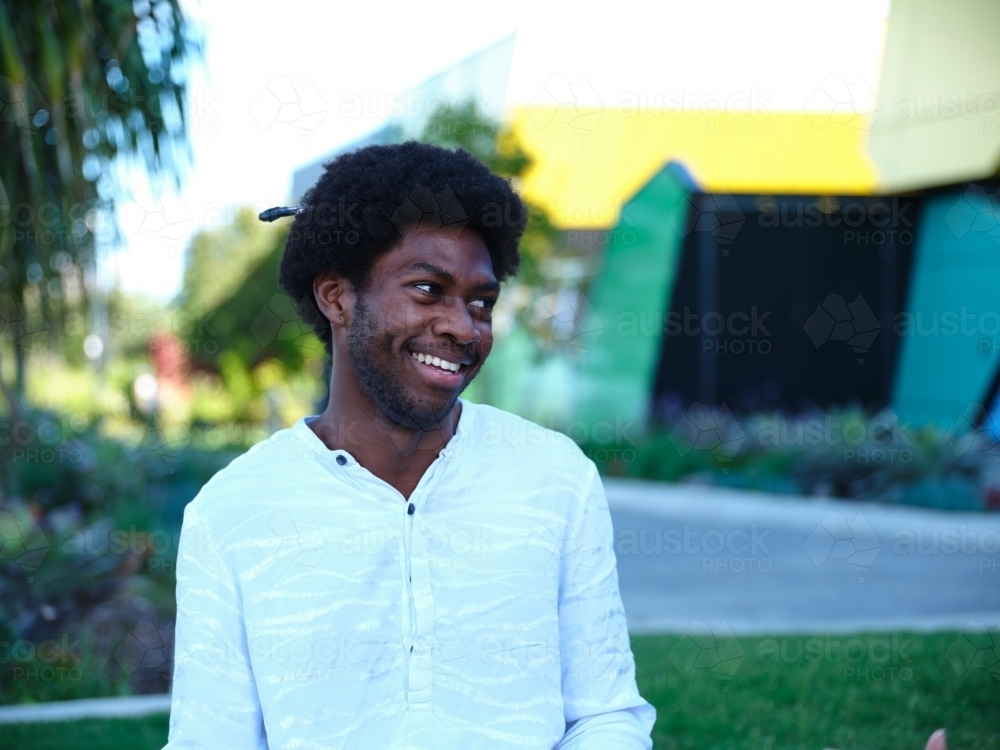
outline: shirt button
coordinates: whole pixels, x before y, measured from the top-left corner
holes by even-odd
[[[347,460],[343,455],[339,455],[336,457],[336,461],[338,465],[342,466],[346,465],[347,461]]]
[[[408,506],[407,512],[409,515],[413,515],[415,511],[415,507],[411,502]]]

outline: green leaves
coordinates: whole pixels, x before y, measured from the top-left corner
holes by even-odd
[[[0,0],[0,152],[6,157],[0,161],[0,293],[9,294],[35,322],[44,319],[57,335],[68,304],[60,292],[64,276],[93,266],[94,241],[101,214],[110,220],[121,193],[113,167],[124,159],[143,165],[152,183],[176,174],[177,166],[187,157],[184,67],[200,50],[200,43],[177,0],[150,3],[121,0],[69,0],[65,2],[14,0]],[[13,346],[20,374],[25,352]],[[24,387],[17,376],[15,390]]]

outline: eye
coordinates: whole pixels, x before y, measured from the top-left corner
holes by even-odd
[[[491,310],[495,303],[493,300],[481,299],[475,299],[470,304],[475,307],[486,310]]]
[[[433,294],[435,292],[436,286],[429,282],[421,282],[414,285],[416,289],[417,288],[429,294]]]

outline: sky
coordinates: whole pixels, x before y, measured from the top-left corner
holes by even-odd
[[[123,246],[105,251],[100,268],[105,284],[117,282],[124,290],[167,301],[181,289],[185,248],[195,231],[224,224],[240,206],[249,204],[260,210],[287,202],[293,170],[374,129],[387,115],[391,96],[515,32],[516,40],[506,98],[507,108],[544,100],[545,85],[553,76],[581,84],[573,89],[579,103],[610,107],[630,102],[653,108],[660,102],[684,101],[691,108],[755,102],[764,112],[812,111],[825,105],[815,95],[831,75],[875,96],[889,0],[760,0],[575,3],[511,0],[502,4],[472,4],[467,1],[327,3],[303,0],[261,4],[225,0],[190,0],[188,8],[205,32],[205,55],[192,69],[189,101],[191,158],[179,192],[150,187],[141,174],[130,174],[133,199],[120,206],[119,220],[125,239]],[[277,101],[295,97],[304,117],[294,124],[277,110]]]

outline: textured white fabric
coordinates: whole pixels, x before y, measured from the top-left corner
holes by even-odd
[[[502,411],[464,401],[457,431],[407,500],[343,451],[329,451],[303,420],[257,445],[214,477],[185,509],[177,572],[176,656],[168,749],[324,748],[462,750],[505,747],[574,750],[648,750],[656,711],[639,696],[618,584],[611,521],[601,481],[593,464],[570,439]]]

